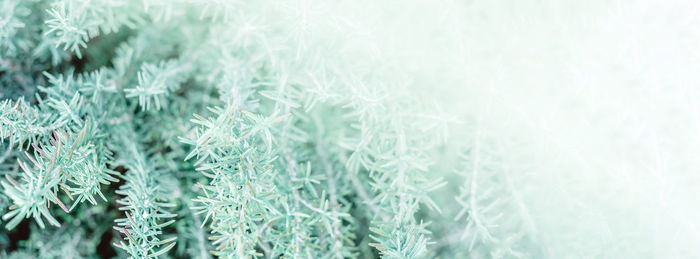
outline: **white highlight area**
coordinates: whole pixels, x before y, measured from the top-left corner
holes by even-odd
[[[404,71],[420,72],[412,74],[418,93],[429,92],[442,101],[446,110],[457,111],[465,121],[480,116],[480,129],[492,138],[503,140],[516,139],[518,144],[509,148],[514,177],[513,182],[534,223],[537,239],[546,256],[552,258],[699,258],[700,254],[697,220],[700,216],[700,49],[700,3],[695,1],[449,1],[405,7],[388,7],[380,13],[392,21],[373,29],[387,31],[376,38],[384,55],[393,55],[404,64]],[[452,143],[468,138],[470,128],[462,125],[454,128]],[[397,18],[394,13],[405,14]]]
[[[524,190],[524,200],[537,226],[538,235],[549,256],[555,258],[700,258],[697,220],[700,215],[700,110],[699,49],[700,23],[696,1],[472,1],[464,5],[462,30],[465,49],[463,81],[458,100],[453,100],[465,113],[486,112],[485,123],[498,133],[494,136],[512,135],[527,141],[516,150],[530,155],[520,162],[530,163],[530,170],[518,177],[517,185]]]

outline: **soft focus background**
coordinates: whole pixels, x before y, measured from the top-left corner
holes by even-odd
[[[453,125],[451,142],[456,143],[472,137],[473,124],[480,124],[482,136],[506,143],[513,184],[532,223],[532,230],[542,246],[543,253],[552,258],[699,258],[700,254],[697,221],[700,215],[700,101],[699,54],[700,36],[699,3],[692,1],[473,1],[429,1],[407,4],[391,3],[376,9],[382,21],[367,25],[382,54],[397,57],[397,64],[419,88],[411,90],[417,94],[434,96],[449,112],[455,112],[463,123]],[[468,241],[453,241],[455,246],[464,245]],[[443,206],[453,206],[446,199]]]

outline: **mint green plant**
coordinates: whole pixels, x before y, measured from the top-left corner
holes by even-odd
[[[489,163],[498,157],[484,158],[487,147],[475,144],[464,160],[472,161],[467,169],[450,165],[449,129],[454,117],[441,111],[435,101],[416,94],[404,83],[384,79],[393,69],[380,66],[369,67],[347,49],[328,47],[338,43],[325,37],[354,26],[341,20],[329,26],[306,23],[307,16],[322,14],[324,6],[281,6],[273,1],[240,1],[8,0],[0,2],[0,146],[0,172],[3,176],[0,203],[3,230],[0,234],[0,257],[83,258],[110,256],[137,258],[173,257],[186,258],[392,258],[461,257],[469,254],[529,257],[521,249],[528,232],[515,227],[494,232],[490,229],[500,217],[490,215],[499,203],[497,192],[477,189],[477,183],[487,180],[506,191],[510,181]],[[518,225],[518,219],[509,215],[505,223]],[[468,142],[457,142],[456,149],[468,149]],[[457,188],[463,180],[465,185],[460,194]],[[446,179],[460,179],[449,184]]]

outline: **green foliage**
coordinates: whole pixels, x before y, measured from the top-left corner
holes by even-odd
[[[142,64],[141,70],[138,73],[138,85],[134,88],[125,89],[126,98],[138,97],[138,104],[145,110],[149,110],[152,102],[156,109],[160,109],[167,93],[177,90],[177,89],[187,75],[186,68],[179,66],[176,61],[171,61],[166,63],[164,62],[157,66],[152,64],[146,63]]]
[[[168,191],[162,183],[163,179],[163,169],[159,167],[159,156],[146,156],[133,134],[125,134],[118,137],[117,141],[123,148],[123,153],[117,158],[128,171],[122,178],[126,181],[115,193],[123,197],[116,202],[122,206],[118,209],[124,211],[125,217],[117,219],[115,229],[125,236],[126,243],[120,241],[114,246],[124,249],[134,258],[153,258],[165,253],[175,245],[174,241],[177,237],[162,238],[163,228],[174,223],[175,214],[167,211],[176,205],[167,199]],[[127,123],[124,127],[124,132],[131,132]]]
[[[0,174],[4,175],[0,197],[3,226],[10,232],[30,217],[31,235],[9,257],[35,256],[46,258],[65,256],[96,258],[96,240],[105,235],[121,257],[140,258],[170,257],[278,258],[421,258],[440,255],[450,257],[455,251],[433,251],[433,214],[442,215],[444,206],[433,194],[447,185],[445,166],[434,166],[443,159],[450,119],[438,106],[418,95],[405,82],[392,82],[384,79],[393,69],[344,56],[323,37],[313,38],[316,32],[336,33],[354,26],[343,22],[326,26],[306,23],[306,15],[317,15],[323,11],[280,7],[276,2],[192,1],[166,1],[159,3],[124,0],[76,1],[9,1],[1,3],[0,30],[1,68],[0,138],[4,149],[0,158]],[[463,224],[467,240],[491,240],[487,230],[472,234],[471,226],[482,228],[468,188],[457,198],[470,218],[466,224],[461,216],[448,224]],[[40,244],[51,244],[54,250],[41,249]]]

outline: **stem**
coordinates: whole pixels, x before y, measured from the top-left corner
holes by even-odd
[[[316,153],[320,156],[322,164],[323,164],[328,181],[328,189],[330,197],[330,206],[332,209],[333,214],[337,214],[336,208],[337,200],[337,193],[334,173],[331,165],[329,162],[326,152],[321,148],[323,143],[322,138],[322,130],[323,128],[319,120],[316,118],[314,119],[317,129],[318,133],[316,139]],[[335,239],[334,247],[335,253],[336,258],[342,259],[343,257],[340,252],[343,245],[341,239],[340,224],[340,220],[336,219],[333,223],[333,232],[332,234]]]

